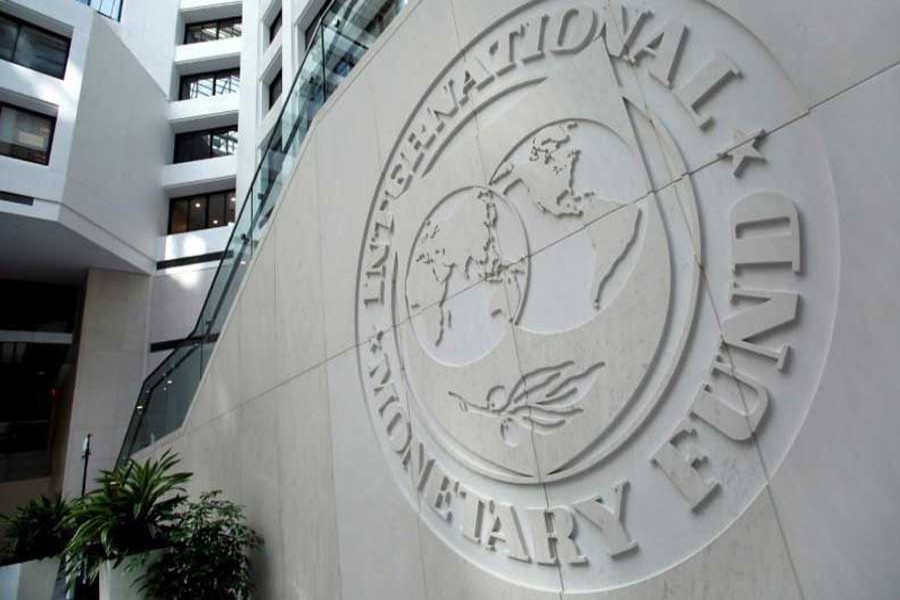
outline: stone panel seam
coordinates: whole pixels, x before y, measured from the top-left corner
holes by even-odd
[[[778,528],[795,584],[801,600],[805,600],[806,596],[800,579],[787,534],[783,526],[782,521],[771,486],[771,472],[763,456],[756,431],[752,431],[751,435],[754,449],[758,457],[765,481],[765,492],[769,497],[772,508],[773,517]],[[711,292],[712,288],[706,272],[706,266],[698,255],[697,259],[704,288],[709,300],[712,312],[720,332],[723,330],[723,321]],[[810,116],[810,111],[794,118],[767,134],[767,136],[786,128]],[[748,404],[742,388],[737,386],[738,395],[745,413],[749,413]],[[736,368],[732,354],[729,348],[725,347],[721,350],[728,358],[728,362],[732,369]],[[687,217],[679,203],[678,210],[684,220],[687,221]],[[711,163],[719,162],[724,158]]]
[[[851,92],[857,88],[885,74],[900,65],[900,59],[880,69],[859,81],[832,94],[823,99],[812,104],[809,113],[836,99]]]
[[[552,508],[547,487],[543,480],[540,457],[538,452],[534,429],[529,430],[529,437],[544,503],[544,508],[548,511]],[[478,158],[482,172],[489,180],[490,176],[486,170],[486,163],[481,142],[481,136],[480,113],[475,113],[473,120],[473,125],[475,130]],[[525,371],[522,363],[518,340],[514,329],[511,333],[516,366],[519,378],[524,381]],[[570,237],[587,228],[590,224],[587,223],[576,231],[570,233],[546,247],[531,252],[526,258],[527,260]],[[556,565],[556,572],[559,583],[558,599],[563,600],[566,591],[561,562]],[[512,314],[511,308],[512,304],[508,290],[504,287],[504,295],[508,312]],[[590,221],[591,224],[627,205],[623,205],[608,213]],[[452,11],[453,11],[453,0],[448,0]],[[462,37],[457,26],[458,38]]]
[[[275,471],[278,475],[276,485],[279,500],[282,496],[281,478],[282,452],[282,448],[279,442],[279,426],[278,411],[279,407],[278,396],[273,392],[272,402],[273,422],[273,427],[274,431],[272,433],[276,448],[276,459]],[[287,583],[286,578],[287,570],[287,566],[285,562],[285,542],[284,537],[285,531],[282,520],[282,512],[279,507],[277,514],[278,531],[282,534],[279,537],[279,551],[278,560],[280,566],[277,578],[277,593],[282,594],[286,591]]]
[[[336,599],[342,598],[343,590],[343,580],[341,555],[341,542],[339,532],[337,509],[337,490],[334,467],[335,463],[333,435],[333,428],[331,404],[331,392],[330,379],[328,376],[327,369],[323,368],[320,376],[324,378],[324,397],[328,404],[327,408],[328,424],[328,437],[330,465],[330,478],[331,488],[335,501],[335,509],[333,512],[333,520],[337,569],[337,591]],[[287,592],[287,588],[283,591]]]

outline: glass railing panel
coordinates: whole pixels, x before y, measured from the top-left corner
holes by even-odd
[[[161,411],[159,429],[153,431],[155,438],[177,430],[182,424],[203,373],[203,363],[200,343],[196,342],[186,348],[176,369],[170,373],[165,383],[166,393],[166,402]]]
[[[144,406],[142,417],[138,426],[132,452],[140,450],[149,446],[159,437],[158,432],[162,431],[165,420],[164,416],[168,398],[168,387],[161,381],[150,390],[149,400]]]
[[[227,300],[230,296],[229,292],[235,292],[248,266],[253,253],[252,235],[255,203],[251,200],[245,202],[237,218],[220,263],[209,290],[206,301],[198,318],[197,326],[194,333],[202,337],[216,336],[220,333],[230,306]]]
[[[131,453],[149,446],[152,442],[151,430],[158,420],[156,415],[165,402],[165,389],[161,384],[147,388],[142,396],[141,404],[135,413],[136,419],[134,423],[134,428],[129,429],[127,441],[131,447]]]
[[[273,131],[273,136],[268,145],[262,161],[262,168],[257,183],[256,195],[259,205],[259,212],[254,233],[255,239],[260,240],[274,208],[274,199],[280,196],[282,180],[281,174],[286,167],[285,162],[285,154],[282,148],[281,131]]]
[[[144,382],[119,458],[120,461],[181,427],[244,278],[282,192],[315,115],[325,102],[405,4],[406,0],[334,0],[319,24],[313,41],[298,72],[294,78],[282,109],[243,203],[194,330]]]
[[[285,151],[292,156],[296,155],[311,125],[314,116],[325,102],[325,92],[323,84],[322,55],[321,35],[317,34],[313,44],[310,48],[299,72],[286,103],[284,124],[282,128],[282,136],[285,141],[284,145]]]
[[[364,55],[367,48],[343,35],[340,29],[334,29],[329,26],[324,26],[321,33],[324,41],[324,52],[325,56],[324,67],[324,75],[326,79],[326,91],[329,96],[346,77]]]
[[[354,0],[334,3],[323,19],[323,25],[341,33],[344,37],[368,49],[384,31],[406,4],[408,0],[383,0],[379,2],[374,2],[366,0]]]

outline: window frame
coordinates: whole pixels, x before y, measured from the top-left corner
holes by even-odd
[[[233,188],[200,194],[196,194],[169,199],[169,210],[167,228],[167,235],[177,235],[219,228],[234,224],[236,220],[236,210],[230,212],[231,220],[229,220],[229,214],[228,206],[232,197],[236,203],[236,192]],[[210,199],[215,196],[224,196],[223,206],[224,216],[222,225],[210,225]],[[203,198],[203,219],[204,227],[192,229],[190,225],[190,212],[191,204]],[[188,211],[185,215],[185,229],[181,231],[173,231],[174,206],[178,203],[186,203]]]
[[[212,136],[223,133],[239,133],[237,124],[230,126],[184,132],[176,134],[173,152],[173,164],[181,164],[225,156],[233,156],[237,153],[228,154],[217,156],[213,154],[213,140]],[[209,136],[209,142],[207,146],[209,149],[209,155],[205,157],[195,158],[179,161],[179,141],[187,139],[187,136],[197,137],[202,136]],[[235,144],[239,144],[239,137]]]
[[[46,152],[46,162],[36,161],[6,154],[0,153],[0,157],[9,158],[43,166],[49,166],[55,137],[55,133],[57,122],[56,116],[25,108],[0,100],[0,113],[4,108],[10,108],[16,111],[36,116],[49,120],[50,124],[49,141]]]
[[[219,79],[230,78],[236,74],[240,85],[240,67],[233,68],[181,76],[179,80],[179,101],[233,94],[239,92],[233,92],[217,93]],[[185,83],[191,80],[199,81],[205,78],[212,78],[212,87],[213,93],[209,96],[184,96],[184,89]]]
[[[236,23],[243,25],[241,16],[236,17],[227,17],[218,19],[214,19],[206,21],[199,21],[185,24],[185,28],[183,40],[183,44],[186,45],[211,41],[218,41],[224,39],[233,39],[242,37],[242,28],[241,35],[236,36],[222,37],[223,24],[227,24],[232,25]],[[192,41],[188,41],[191,28],[201,28],[205,26],[213,25],[214,23],[216,30],[216,36],[214,40]]]
[[[0,59],[22,67],[60,80],[64,80],[68,67],[71,50],[72,39],[64,35],[34,24],[9,13],[0,11],[0,16],[13,22],[17,25],[15,40],[12,47],[12,56],[9,60],[5,59]],[[64,42],[66,47],[65,54],[65,61],[63,67],[62,74],[58,76],[54,74],[24,64],[20,62],[16,61],[16,53],[23,28],[29,28],[48,36]]]

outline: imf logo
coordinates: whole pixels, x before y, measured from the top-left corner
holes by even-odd
[[[814,130],[803,122],[772,132],[798,106],[793,87],[754,36],[725,13],[698,2],[649,2],[639,8],[613,2],[529,2],[471,42],[433,82],[398,137],[375,194],[359,263],[356,324],[361,382],[374,427],[398,481],[422,519],[456,551],[504,578],[542,589],[599,590],[634,582],[679,562],[715,538],[750,505],[779,464],[806,415],[826,354],[836,298],[838,232],[825,161]]]

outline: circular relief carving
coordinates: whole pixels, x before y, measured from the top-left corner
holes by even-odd
[[[478,36],[431,85],[398,138],[375,194],[360,258],[356,322],[361,384],[376,433],[401,489],[435,533],[463,556],[500,576],[539,589],[600,590],[631,583],[678,563],[714,539],[748,507],[785,455],[809,408],[827,350],[836,299],[837,227],[826,162],[814,130],[803,120],[767,136],[803,111],[792,86],[758,41],[727,14],[697,2],[560,2],[530,2]]]

